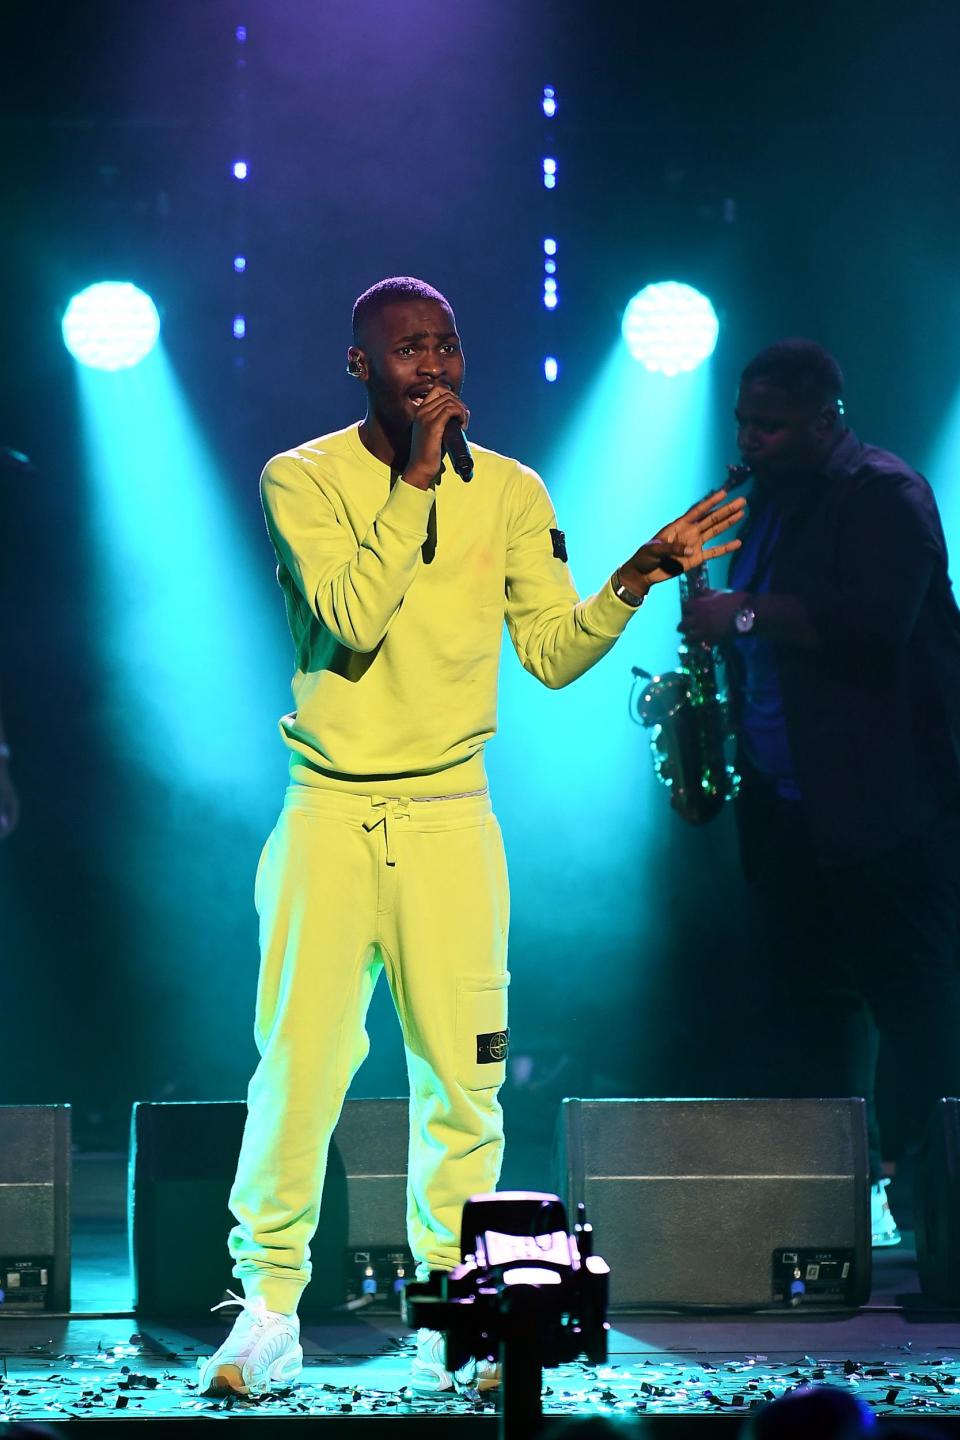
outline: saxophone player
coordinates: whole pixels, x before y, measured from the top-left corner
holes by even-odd
[[[835,358],[811,340],[784,340],[760,352],[743,370],[736,407],[737,444],[754,477],[749,517],[724,590],[710,590],[685,605],[680,627],[688,641],[707,640],[724,647],[743,781],[737,808],[741,861],[760,918],[767,956],[771,1018],[792,1040],[782,1047],[775,1084],[780,1093],[799,1095],[857,1094],[872,1100],[877,1031],[899,1056],[904,1111],[916,1140],[936,1099],[960,1092],[960,613],[950,585],[945,537],[929,483],[896,456],[861,442],[843,420],[843,376]],[[894,1244],[900,1238],[884,1195],[876,1122],[871,1123],[871,1192],[874,1244]]]

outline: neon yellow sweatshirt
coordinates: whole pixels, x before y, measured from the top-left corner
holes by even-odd
[[[280,721],[295,777],[309,782],[309,771],[365,781],[394,776],[437,777],[425,787],[441,794],[482,777],[482,748],[496,731],[497,676],[504,617],[521,664],[546,685],[558,689],[586,671],[610,649],[634,612],[606,584],[596,596],[580,601],[565,560],[553,507],[543,483],[532,469],[471,443],[476,473],[466,485],[447,467],[435,490],[422,491],[399,480],[364,447],[354,425],[272,458],[264,469],[260,488],[297,659],[292,687],[296,710]]]

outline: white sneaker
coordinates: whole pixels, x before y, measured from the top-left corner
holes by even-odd
[[[476,1361],[472,1359],[452,1373],[444,1366],[445,1336],[440,1332],[423,1328],[417,1331],[417,1351],[411,1367],[411,1388],[420,1395],[434,1395],[446,1392],[487,1391],[500,1385],[500,1367],[489,1360]]]
[[[302,1370],[303,1354],[299,1341],[299,1317],[268,1310],[262,1298],[243,1299],[229,1292],[232,1298],[212,1308],[216,1310],[235,1303],[242,1307],[229,1335],[212,1357],[198,1359],[198,1388],[201,1394],[214,1396],[229,1395],[254,1396],[288,1388],[296,1382]]]
[[[883,1179],[871,1185],[870,1195],[871,1201],[871,1224],[872,1246],[876,1248],[895,1246],[901,1242],[902,1237],[891,1211],[886,1194],[886,1188],[890,1183],[889,1179]]]

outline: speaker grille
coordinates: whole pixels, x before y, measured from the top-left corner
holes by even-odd
[[[560,1130],[561,1187],[571,1211],[582,1200],[594,1229],[597,1250],[611,1265],[611,1304],[619,1309],[677,1306],[761,1307],[775,1303],[773,1259],[776,1250],[854,1251],[856,1272],[850,1292],[859,1304],[869,1292],[869,1229],[864,1106],[860,1100],[567,1100],[563,1102]]]
[[[32,1312],[40,1309],[67,1312],[70,1306],[70,1106],[0,1106],[0,1285],[5,1290],[4,1311]]]
[[[239,1154],[246,1112],[242,1101],[136,1104],[133,1111],[129,1184],[130,1239],[136,1310],[141,1314],[205,1314],[228,1287],[236,1288],[226,1247],[232,1221],[227,1202]],[[397,1098],[346,1101],[331,1143],[319,1227],[312,1246],[313,1278],[305,1293],[300,1312],[307,1317],[345,1302],[352,1251],[406,1253],[406,1184],[408,1103]],[[190,1234],[190,1247],[184,1246],[183,1235]]]

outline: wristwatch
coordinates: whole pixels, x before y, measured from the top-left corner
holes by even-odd
[[[637,608],[643,603],[645,596],[639,596],[624,586],[620,578],[619,570],[616,570],[611,578],[611,582],[615,595],[624,603],[632,608]]]
[[[736,613],[734,619],[734,626],[737,633],[741,635],[748,635],[753,631],[756,620],[756,612],[750,604],[745,604]]]

